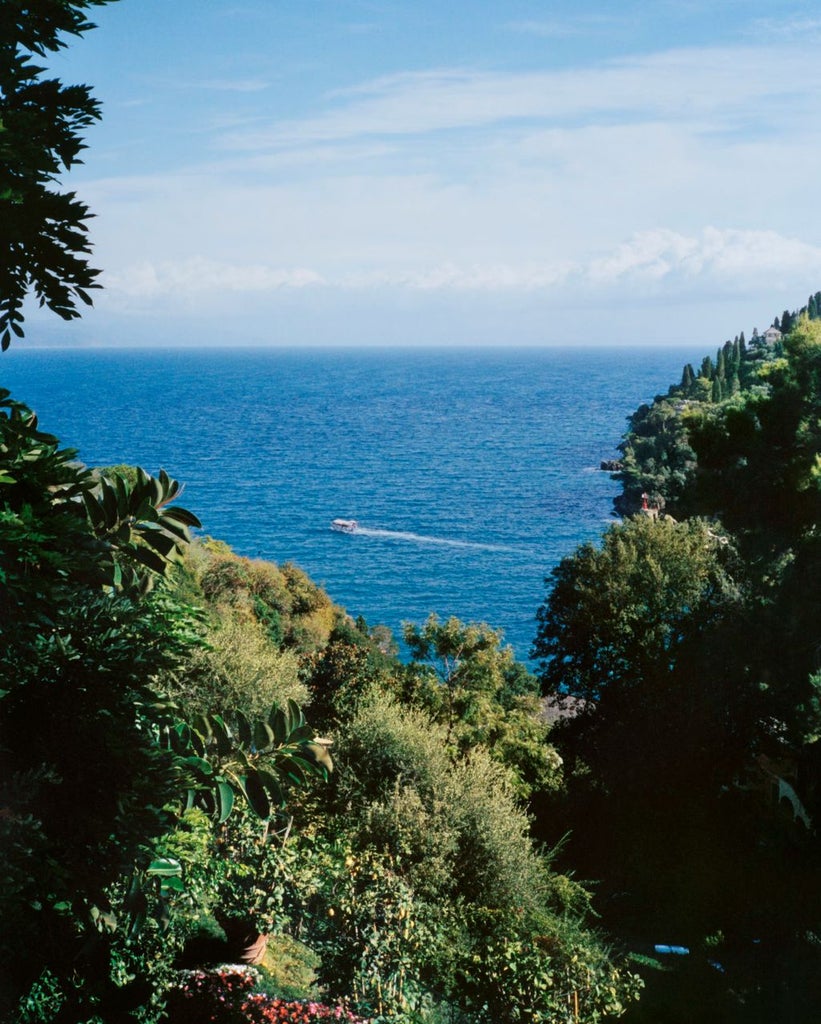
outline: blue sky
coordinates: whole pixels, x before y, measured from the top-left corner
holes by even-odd
[[[487,2],[407,0],[121,0],[93,13],[98,27],[50,63],[63,80],[89,82],[104,106],[104,121],[89,132],[86,162],[66,179],[98,214],[90,227],[106,291],[69,335],[81,343],[122,344],[680,344],[715,344],[800,305],[821,286],[821,206],[815,202],[821,165],[821,10],[816,2],[657,0],[653,3]],[[33,318],[46,337],[67,336],[65,327]]]

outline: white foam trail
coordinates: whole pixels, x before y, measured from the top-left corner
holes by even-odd
[[[456,547],[470,549],[493,551],[503,551],[523,553],[526,549],[505,545],[498,545],[421,535],[411,532],[370,528],[359,526],[353,532],[358,535],[362,535],[427,544]]]

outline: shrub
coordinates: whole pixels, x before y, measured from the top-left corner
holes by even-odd
[[[259,973],[251,968],[229,965],[225,965],[210,971],[186,971],[181,973],[177,984],[170,994],[168,1005],[168,1018],[171,1024],[270,1024],[316,1024],[323,1021],[338,1021],[344,1024],[366,1024],[363,1018],[357,1016],[342,1004],[331,1006],[319,1002],[287,1000],[252,991],[259,981]]]

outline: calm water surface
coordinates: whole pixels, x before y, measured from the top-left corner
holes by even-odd
[[[200,517],[207,533],[225,540],[240,554],[298,563],[352,614],[400,630],[402,620],[421,622],[430,611],[500,627],[520,658],[527,658],[548,571],[580,542],[598,537],[610,519],[615,484],[597,468],[602,458],[614,457],[629,412],[680,378],[682,363],[700,359],[700,352],[664,349],[420,351],[326,350],[26,350],[21,343],[0,358],[0,384],[38,412],[42,428],[56,434],[89,465],[134,462],[155,473],[161,466],[186,484],[184,503]],[[330,532],[334,517],[356,518],[362,529],[351,536]]]

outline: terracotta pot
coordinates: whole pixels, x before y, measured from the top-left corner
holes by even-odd
[[[232,962],[254,965],[261,963],[266,951],[269,937],[267,933],[260,933],[252,923],[240,920],[228,920],[222,922],[230,952],[230,958]]]
[[[259,964],[263,961],[267,948],[269,938],[268,934],[255,933],[254,935],[248,937],[249,940],[243,948],[238,962],[253,965]]]

